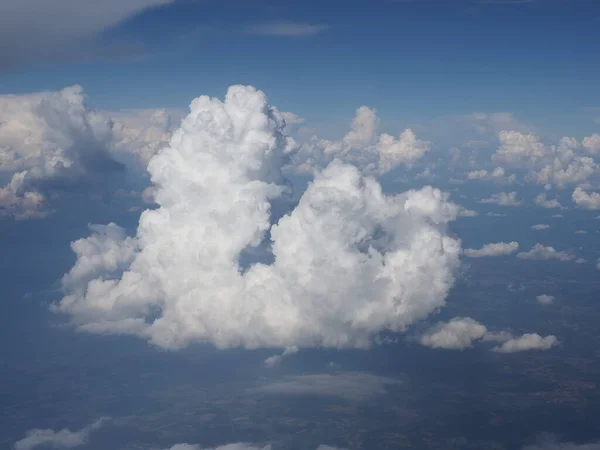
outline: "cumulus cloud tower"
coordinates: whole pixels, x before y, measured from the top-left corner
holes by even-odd
[[[116,229],[96,228],[92,236],[73,243],[79,260],[63,281],[65,296],[54,308],[70,315],[77,329],[90,332],[135,334],[163,348],[179,348],[196,341],[211,342],[220,348],[237,347],[368,347],[372,336],[383,329],[401,331],[443,305],[454,278],[460,252],[460,241],[447,235],[447,223],[456,218],[460,208],[449,201],[448,195],[430,187],[393,196],[385,195],[376,179],[363,176],[356,167],[336,160],[316,175],[294,209],[272,225],[271,202],[288,190],[280,170],[295,147],[293,141],[282,133],[284,122],[280,113],[268,104],[265,94],[251,87],[234,86],[229,89],[224,102],[204,96],[192,101],[190,112],[172,138],[169,146],[152,158],[148,166],[159,208],[142,212],[136,237],[130,239]],[[259,244],[269,236],[274,260],[273,264],[255,263],[244,272],[239,266],[240,253]]]

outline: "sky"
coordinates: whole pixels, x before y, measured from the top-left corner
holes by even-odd
[[[598,293],[600,201],[600,2],[585,0],[391,0],[367,1],[25,0],[0,3],[0,404],[0,447],[16,449],[148,450],[409,449],[595,450],[600,448]]]

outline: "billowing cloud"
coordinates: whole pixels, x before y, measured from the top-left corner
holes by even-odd
[[[530,227],[530,228],[537,231],[544,230],[551,228],[550,225],[546,224],[536,224]]]
[[[124,166],[115,160],[110,151],[114,139],[113,122],[87,107],[82,89],[77,85],[58,91],[24,95],[0,95],[0,173],[13,173],[11,182],[0,191],[0,206],[5,216],[9,214],[19,218],[45,216],[42,206],[45,198],[44,191],[61,188],[77,183],[99,183],[112,173],[122,172]]]
[[[312,395],[332,397],[339,397],[351,401],[362,401],[375,396],[386,394],[389,387],[400,384],[400,380],[359,372],[348,372],[336,374],[316,374],[289,376],[277,381],[270,382],[252,390],[252,392],[257,392],[265,394],[272,394],[302,396]]]
[[[551,246],[545,246],[537,242],[533,248],[527,252],[521,252],[517,254],[517,258],[531,260],[548,260],[571,261],[575,259],[575,256],[568,252],[564,251],[558,251]]]
[[[518,242],[513,241],[508,243],[501,242],[497,243],[489,243],[484,245],[479,249],[465,249],[464,252],[465,256],[473,258],[487,257],[502,256],[510,255],[518,250],[519,246]]]
[[[499,136],[500,146],[492,156],[492,160],[497,163],[518,164],[526,160],[537,160],[546,156],[547,151],[545,147],[539,140],[537,136],[533,134],[526,134],[515,131],[500,131]]]
[[[548,305],[552,304],[555,300],[556,299],[555,296],[550,295],[546,294],[541,294],[543,295],[538,295],[536,298],[538,302],[539,303],[543,305]]]
[[[459,264],[460,242],[447,234],[447,223],[457,217],[460,208],[449,201],[448,195],[429,187],[392,196],[384,195],[376,179],[364,176],[354,167],[337,160],[316,174],[294,209],[279,219],[271,216],[271,204],[284,202],[288,188],[279,171],[294,147],[282,133],[282,115],[268,105],[265,95],[251,87],[234,86],[229,89],[224,102],[204,96],[192,101],[190,112],[172,138],[169,146],[151,159],[148,166],[159,208],[142,212],[136,236],[130,239],[111,225],[93,230],[93,235],[72,244],[79,260],[63,280],[64,298],[53,308],[68,315],[79,331],[134,334],[161,347],[175,349],[196,341],[210,341],[218,347],[366,347],[381,330],[401,331],[443,305]],[[255,254],[255,260],[242,264],[239,260]]]
[[[497,204],[501,206],[517,206],[521,205],[521,201],[517,200],[517,192],[514,191],[509,193],[502,192],[494,194],[491,197],[480,200],[480,203]]]
[[[90,45],[105,29],[116,26],[125,20],[149,8],[167,4],[175,0],[135,0],[111,1],[81,0],[74,2],[70,0],[54,0],[50,2],[43,0],[21,0],[0,2],[0,71],[41,59],[50,58],[64,58],[66,54],[83,54],[85,49],[89,55]]]
[[[580,208],[591,210],[596,210],[600,209],[600,193],[594,192],[589,193],[585,191],[580,187],[576,187],[572,194],[572,199],[575,204]]]
[[[26,432],[24,437],[13,445],[15,450],[30,450],[35,448],[44,446],[44,448],[49,447],[56,449],[66,449],[73,448],[85,445],[88,441],[90,434],[102,427],[106,422],[107,418],[101,418],[93,423],[77,431],[71,431],[68,429],[64,429],[57,431],[50,429],[33,429]]]
[[[421,336],[419,340],[422,345],[433,348],[454,349],[461,350],[472,346],[473,341],[483,338],[487,331],[486,327],[480,323],[468,317],[456,317],[445,323],[439,323],[428,330]]]
[[[493,349],[493,351],[504,353],[510,353],[534,350],[547,350],[558,344],[558,339],[553,335],[543,337],[536,333],[526,333],[519,337],[509,339],[501,345]]]

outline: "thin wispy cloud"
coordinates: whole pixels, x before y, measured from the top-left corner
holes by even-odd
[[[328,25],[318,24],[296,23],[288,22],[272,22],[270,23],[263,23],[251,25],[245,29],[246,33],[250,34],[268,36],[301,37],[312,36],[322,33],[330,28]]]

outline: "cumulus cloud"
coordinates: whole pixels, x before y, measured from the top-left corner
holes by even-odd
[[[558,200],[559,199],[547,199],[547,197],[546,193],[540,193],[535,197],[534,201],[536,205],[545,208],[549,209],[558,208],[562,208],[562,206]]]
[[[472,346],[473,341],[483,338],[487,331],[486,327],[480,323],[470,318],[460,317],[456,317],[445,323],[439,323],[428,330],[424,334],[420,336],[420,343],[425,346],[433,348],[454,349],[461,350]]]
[[[517,258],[529,260],[548,260],[571,261],[575,259],[575,256],[568,252],[564,251],[558,251],[551,246],[545,246],[537,242],[533,248],[527,252],[521,252],[517,254]]]
[[[494,194],[489,198],[483,199],[480,200],[480,203],[497,204],[501,206],[517,206],[521,205],[521,201],[517,200],[517,193],[515,191],[508,193],[502,192]]]
[[[518,242],[513,241],[508,243],[501,242],[497,243],[490,243],[483,245],[483,247],[479,249],[465,249],[464,252],[465,256],[473,258],[487,257],[502,256],[510,255],[518,250],[519,246]]]
[[[281,380],[270,382],[252,390],[252,392],[258,392],[266,394],[272,394],[302,396],[313,395],[342,398],[351,401],[362,401],[378,395],[386,394],[388,387],[401,384],[400,380],[359,372],[348,372],[337,374],[318,374],[291,376],[286,377]]]
[[[295,166],[301,170],[310,171],[316,168],[321,168],[328,164],[332,159],[337,158],[355,165],[367,173],[382,174],[388,172],[401,165],[410,166],[430,150],[430,142],[419,140],[412,129],[406,129],[397,138],[386,133],[378,135],[379,120],[375,109],[364,106],[357,108],[354,118],[350,125],[350,129],[341,140],[328,140],[315,138],[310,142],[304,144],[295,159]]]
[[[600,193],[594,192],[589,193],[585,191],[580,187],[576,187],[572,194],[572,200],[579,208],[591,210],[596,210],[600,209]]]
[[[594,134],[592,135],[583,139],[582,144],[584,148],[591,153],[596,153],[600,151],[600,134]]]
[[[536,224],[530,227],[530,228],[537,231],[544,230],[551,228],[550,225],[546,224]]]
[[[549,305],[553,303],[555,299],[555,296],[544,294],[540,295],[539,294],[536,298],[538,302],[539,303],[543,305]]]
[[[526,134],[515,131],[501,131],[499,135],[500,146],[492,156],[492,161],[526,169],[530,172],[528,178],[548,188],[555,186],[560,189],[572,184],[582,183],[598,171],[598,167],[593,158],[579,154],[580,143],[575,138],[565,137],[561,138],[557,145],[547,146],[540,142],[538,137],[533,134]]]
[[[493,351],[504,353],[511,353],[534,350],[547,350],[558,344],[558,340],[554,335],[550,335],[543,337],[536,333],[526,333],[521,336],[516,338],[511,338],[499,346],[494,348]]]
[[[480,340],[484,342],[498,342],[502,344],[491,349],[492,351],[504,353],[532,350],[547,350],[558,343],[556,337],[552,335],[543,338],[537,334],[526,333],[519,337],[515,337],[511,333],[504,331],[489,331],[486,326],[468,317],[456,317],[447,322],[441,322],[433,326],[420,336],[420,343],[428,347],[452,350],[462,350],[471,347],[473,343]]]
[[[44,191],[63,188],[75,184],[97,184],[111,174],[123,172],[123,165],[115,160],[110,151],[113,140],[113,122],[87,107],[82,89],[77,85],[58,91],[24,95],[0,95],[0,173],[13,173],[11,182],[0,191],[0,206],[5,215],[9,214],[18,217],[41,217],[46,213],[41,209],[45,198]]]
[[[283,119],[279,112],[268,105],[265,94],[251,87],[234,86],[229,89],[224,102],[204,96],[192,101],[190,112],[172,138],[169,146],[151,159],[148,168],[155,190],[154,198],[159,208],[142,212],[135,237],[129,238],[112,226],[94,229],[91,236],[72,244],[78,258],[74,267],[63,279],[64,297],[53,309],[69,315],[77,329],[88,332],[134,334],[164,348],[176,349],[196,341],[210,341],[218,347],[368,347],[373,336],[382,330],[401,331],[442,306],[459,264],[460,242],[448,234],[447,223],[455,219],[461,208],[450,202],[447,194],[430,187],[391,196],[383,194],[377,180],[362,175],[355,167],[336,160],[317,174],[293,209],[278,220],[271,213],[271,205],[284,201],[289,190],[280,171],[294,147],[282,133]],[[250,252],[259,256],[243,266],[239,259]],[[350,138],[362,141],[358,133]]]
[[[65,449],[78,447],[87,444],[90,435],[95,431],[102,427],[106,422],[108,418],[102,418],[76,432],[68,429],[64,429],[57,431],[50,429],[33,429],[26,432],[24,437],[13,445],[15,450],[29,450],[43,446],[51,447],[55,449]]]
[[[147,9],[170,3],[175,0],[126,0],[115,2],[99,2],[95,0],[82,0],[75,2],[71,0],[54,0],[50,2],[43,0],[21,0],[0,2],[0,71],[41,59],[52,58],[65,58],[64,54],[88,56],[90,51],[98,46],[97,39],[104,30],[117,25]]]
[[[280,363],[285,358],[293,354],[297,353],[299,349],[295,346],[294,346],[283,349],[285,350],[279,355],[274,355],[265,359],[265,365],[270,368],[274,367]]]

